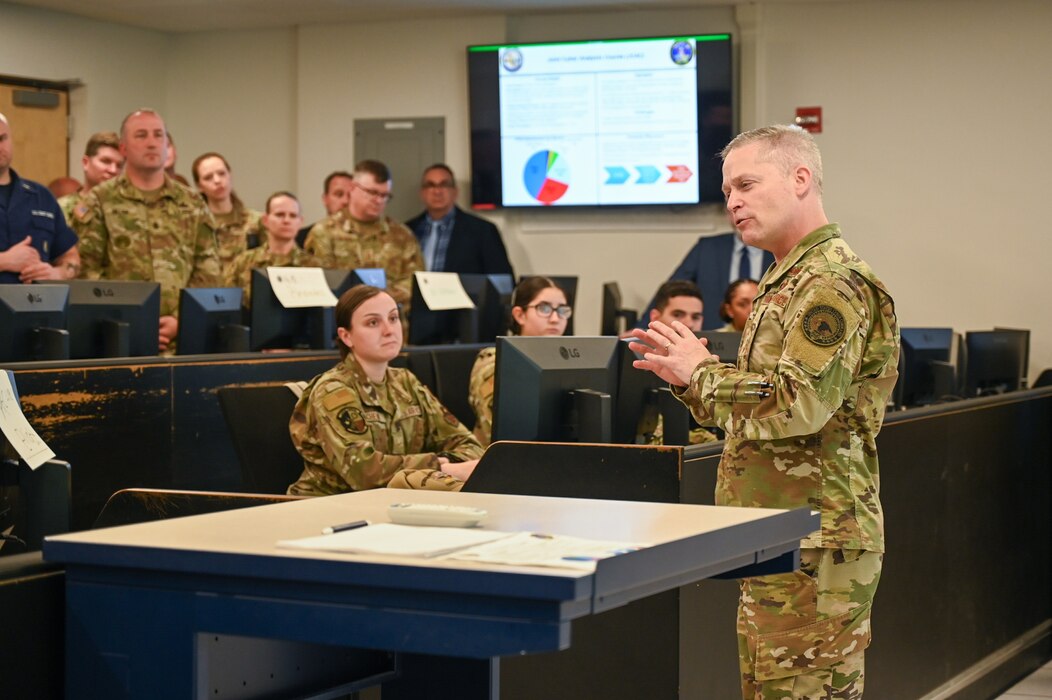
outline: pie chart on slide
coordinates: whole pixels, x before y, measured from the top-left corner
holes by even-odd
[[[557,152],[550,150],[543,150],[535,153],[528,159],[524,171],[524,184],[529,194],[542,204],[549,205],[559,200],[566,192],[569,186],[570,171],[566,162]]]

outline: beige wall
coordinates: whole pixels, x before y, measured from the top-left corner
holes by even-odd
[[[177,171],[192,183],[191,167],[195,156],[212,151],[221,153],[231,165],[234,188],[247,206],[261,211],[269,194],[278,190],[297,190],[297,29],[267,31],[178,34],[173,37],[167,65],[165,120],[177,144]]]
[[[756,122],[785,121],[793,116],[795,106],[823,105],[826,130],[818,138],[824,154],[827,213],[842,224],[856,251],[870,262],[894,292],[900,322],[905,326],[948,325],[960,331],[1005,326],[1032,329],[1031,368],[1052,368],[1052,317],[1041,289],[1051,259],[1047,210],[1052,133],[1046,125],[1052,106],[1048,69],[1052,64],[1052,2],[1016,0],[991,2],[900,2],[770,4],[761,8],[763,56],[756,79],[765,98]]]
[[[85,81],[77,128],[79,135],[110,126],[134,105],[152,104],[165,111],[180,143],[180,169],[185,175],[196,152],[217,147],[232,159],[238,192],[254,206],[273,189],[290,186],[302,196],[309,220],[321,214],[320,183],[327,171],[351,166],[354,118],[445,116],[448,160],[463,178],[469,174],[465,45],[479,43],[730,30],[740,47],[742,127],[792,119],[796,106],[823,105],[827,128],[818,138],[826,159],[826,210],[894,291],[903,325],[952,325],[960,331],[1002,325],[1033,328],[1032,366],[1052,367],[1052,325],[1037,289],[1049,251],[1042,196],[1048,188],[1049,131],[1038,126],[1052,110],[1046,71],[1052,63],[1052,4],[1041,0],[956,1],[936,0],[872,0],[855,2],[764,2],[695,10],[569,14],[313,26],[281,31],[168,35],[0,4],[0,73]],[[687,212],[511,212],[492,216],[502,227],[518,272],[577,273],[582,278],[577,328],[588,333],[598,329],[599,285],[606,280],[619,280],[627,304],[641,306],[697,238],[727,229],[718,206]],[[398,197],[414,196],[411,182],[395,182]]]

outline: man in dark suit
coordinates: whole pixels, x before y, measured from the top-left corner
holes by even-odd
[[[759,280],[774,260],[772,253],[743,244],[737,233],[730,232],[714,236],[701,237],[672,274],[670,280],[680,279],[694,282],[702,292],[704,303],[708,309],[719,309],[726,290],[730,283],[744,277]],[[724,324],[718,312],[704,314],[703,330],[713,330]],[[652,300],[646,311],[640,315],[641,321],[639,327],[644,328],[650,317],[649,311],[655,306]]]
[[[468,213],[456,206],[458,191],[453,172],[447,165],[439,163],[429,166],[423,173],[420,192],[426,211],[406,223],[417,237],[424,254],[427,271],[486,274],[513,274],[499,230],[491,223]]]

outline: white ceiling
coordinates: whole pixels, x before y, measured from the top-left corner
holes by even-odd
[[[413,18],[466,16],[482,14],[518,15],[559,12],[578,12],[595,9],[631,11],[734,4],[734,0],[639,0],[620,2],[613,0],[11,0],[16,4],[54,10],[89,18],[167,32],[277,28],[303,25]]]

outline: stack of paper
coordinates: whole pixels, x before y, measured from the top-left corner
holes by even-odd
[[[597,560],[641,549],[649,545],[522,532],[517,533],[465,528],[414,526],[382,523],[333,534],[277,542],[278,547],[344,553],[433,558],[438,557],[460,561],[518,566],[537,566],[592,570]]]

